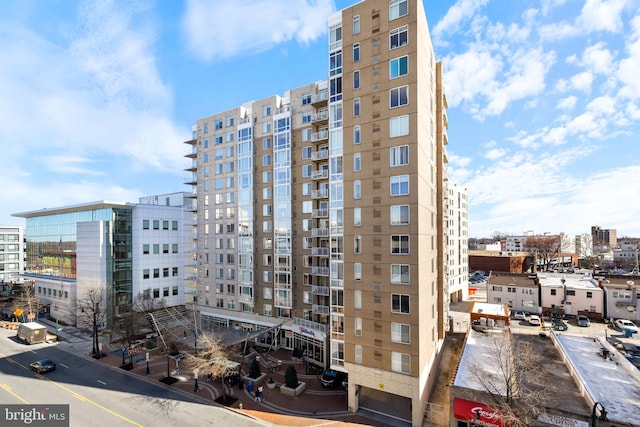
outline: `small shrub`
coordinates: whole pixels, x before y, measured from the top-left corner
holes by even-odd
[[[258,378],[261,374],[261,369],[259,361],[257,359],[253,359],[253,360],[250,365],[249,370],[249,376],[254,379]]]
[[[296,369],[293,365],[289,365],[285,373],[285,386],[291,388],[295,388],[297,387],[299,383]]]

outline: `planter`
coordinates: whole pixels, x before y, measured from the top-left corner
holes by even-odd
[[[306,383],[302,382],[300,382],[296,388],[290,388],[283,385],[280,386],[280,390],[283,394],[295,397],[303,393],[306,389]]]
[[[243,376],[243,380],[246,385],[249,381],[253,381],[254,387],[256,387],[266,380],[267,373],[262,373],[261,375],[256,378],[252,378],[248,376]]]
[[[268,389],[275,389],[277,385],[278,384],[274,381],[270,382],[268,381],[265,383]]]

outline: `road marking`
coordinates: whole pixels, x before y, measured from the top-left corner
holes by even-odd
[[[102,380],[97,380],[100,384],[105,385],[106,385],[106,382],[100,381]]]
[[[6,391],[10,394],[12,395],[25,404],[28,404],[29,402],[18,395],[14,392],[12,390],[9,385],[4,384],[0,384],[0,388],[4,389]]]
[[[58,363],[58,365],[68,369],[68,366],[61,363]]]

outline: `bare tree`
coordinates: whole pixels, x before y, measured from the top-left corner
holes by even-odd
[[[236,366],[228,361],[228,356],[222,343],[206,333],[203,333],[198,336],[201,345],[197,355],[186,353],[182,360],[185,366],[195,372],[202,373],[213,379],[219,379],[221,383],[226,396],[230,391],[224,381],[227,376],[236,370]]]
[[[561,248],[561,237],[558,235],[554,236],[531,236],[526,238],[525,246],[534,258],[541,259],[545,270],[548,270],[552,260],[559,257]]]
[[[79,301],[80,314],[80,324],[86,325],[90,325],[92,330],[93,346],[93,353],[94,357],[100,358],[101,354],[98,337],[98,329],[99,325],[104,324],[106,319],[106,295],[103,289],[97,288],[89,288],[86,292],[84,298]]]
[[[504,425],[515,427],[534,425],[539,415],[544,412],[544,407],[552,394],[552,385],[547,384],[539,373],[539,367],[543,362],[542,358],[529,341],[516,341],[508,330],[502,333],[493,333],[485,338],[490,340],[487,357],[480,361],[475,361],[472,365],[472,374],[484,390],[491,396],[492,404],[499,412]]]

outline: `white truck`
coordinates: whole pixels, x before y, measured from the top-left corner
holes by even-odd
[[[47,335],[47,330],[46,326],[41,325],[36,322],[20,323],[19,325],[16,337],[27,344],[42,343],[46,341]]]

